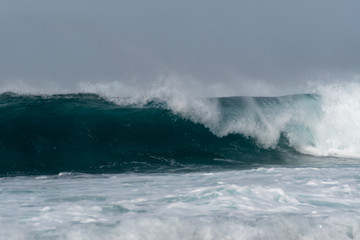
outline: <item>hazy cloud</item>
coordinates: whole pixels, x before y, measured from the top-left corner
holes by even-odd
[[[303,89],[307,81],[356,75],[360,72],[360,31],[358,25],[360,21],[360,1],[315,1],[231,1],[167,1],[163,0],[145,1],[126,1],[64,0],[60,1],[38,0],[3,0],[0,4],[0,83],[4,84],[10,81],[20,81],[29,85],[55,86],[66,89],[75,89],[81,83],[115,82],[144,84],[166,74],[184,76],[194,79],[212,87],[220,84],[222,89],[232,89],[231,94],[244,94],[252,83],[255,89],[259,86],[266,86],[286,93]]]

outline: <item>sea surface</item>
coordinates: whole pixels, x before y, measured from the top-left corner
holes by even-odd
[[[179,96],[122,98],[89,93],[45,94],[19,94],[8,92],[0,94],[0,239],[210,239],[360,239],[360,98],[356,87],[342,88],[326,87],[316,93],[271,97],[252,97],[192,98]]]

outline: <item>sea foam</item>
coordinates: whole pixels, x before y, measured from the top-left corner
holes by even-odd
[[[211,174],[198,173],[176,174],[152,174],[88,175],[79,175],[75,178],[70,176],[51,176],[41,179],[26,177],[0,178],[2,189],[0,203],[7,208],[0,208],[0,239],[65,239],[179,239],[358,239],[360,235],[359,202],[360,191],[359,186],[358,168],[337,167],[333,168],[261,168],[253,170],[215,172]]]

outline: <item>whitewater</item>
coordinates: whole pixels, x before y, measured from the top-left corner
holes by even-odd
[[[360,193],[360,96],[360,83],[322,85],[310,94],[301,94],[272,97],[235,96],[231,97],[191,97],[184,91],[166,86],[158,86],[148,93],[127,97],[87,89],[78,93],[42,94],[11,92],[3,92],[0,97],[0,239],[360,239],[359,197]]]

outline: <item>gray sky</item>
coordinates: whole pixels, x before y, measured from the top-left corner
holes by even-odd
[[[223,91],[216,95],[257,94],[286,94],[294,92],[305,91],[307,81],[334,80],[351,81],[360,71],[360,1],[308,0],[297,1],[217,0],[189,1],[155,0],[151,1],[125,0],[57,0],[2,0],[0,4],[0,86],[21,83],[28,87],[77,89],[80,82],[92,83],[117,81],[123,84],[147,84],[162,76],[175,75],[178,81],[196,80],[205,86],[220,87]]]

